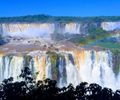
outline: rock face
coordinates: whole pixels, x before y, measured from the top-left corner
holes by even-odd
[[[104,87],[104,86],[107,87],[114,89],[114,90],[120,88],[120,83],[119,85],[120,79],[120,73],[119,71],[116,77],[114,70],[113,72],[113,63],[112,56],[113,56],[111,52],[106,50],[106,51],[85,50],[78,50],[80,51],[74,50],[76,51],[68,51],[50,52],[44,51],[34,55],[26,54],[28,55],[0,55],[0,81],[1,81],[6,78],[10,77],[14,77],[15,81],[20,79],[18,77],[21,72],[21,70],[22,68],[27,66],[28,67],[31,69],[33,74],[37,73],[36,72],[40,73],[36,76],[37,80],[42,80],[45,78],[49,78],[54,79],[58,81],[58,86],[60,86],[60,87],[68,85],[70,83],[71,83],[75,86],[80,83],[78,82],[83,82],[85,81],[91,83],[93,83],[94,82],[99,84]]]

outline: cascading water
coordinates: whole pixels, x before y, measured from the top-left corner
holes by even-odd
[[[12,56],[8,56],[10,55],[6,56],[0,56],[0,74],[1,72],[0,77],[0,81],[2,81],[2,80],[10,77],[14,77],[15,82],[16,81],[19,79],[19,75],[22,73],[20,72],[23,68],[23,61],[24,61],[22,57]]]
[[[15,36],[19,36],[23,37],[21,36],[28,37],[48,37],[52,32],[53,34],[55,29],[53,28],[55,27],[54,24],[46,23],[42,23],[36,24],[38,23],[34,24],[36,23],[29,24],[25,23],[27,24],[17,24],[13,23],[15,24],[2,24],[3,33],[5,33],[3,35]]]
[[[57,33],[62,33],[77,34],[81,34],[80,29],[80,25],[81,27],[80,23],[67,23],[64,25],[61,24],[63,23],[11,23],[7,24],[3,23],[5,24],[0,24],[0,34],[4,35],[4,36],[8,35],[7,36],[17,37],[15,36],[24,37],[29,37],[29,38],[33,37],[31,38],[36,37],[40,37],[44,38],[42,37],[46,38],[50,37],[50,34]]]
[[[59,77],[58,86],[61,87],[65,86],[67,82],[66,77],[67,79],[66,74],[66,62],[65,57],[60,57],[59,59],[59,63],[58,67],[59,71]]]
[[[89,83],[95,83],[99,84],[104,87],[108,87],[113,89],[114,90],[120,88],[120,84],[119,86],[120,80],[120,72],[119,72],[116,77],[114,70],[113,72],[113,61],[112,56],[113,56],[111,52],[107,50],[105,51],[85,50],[79,50],[81,51],[75,50],[77,51],[72,51],[68,52],[66,51],[51,53],[42,53],[39,55],[32,56],[28,55],[21,56],[11,55],[0,55],[0,81],[1,81],[6,78],[13,77],[15,81],[20,79],[19,76],[23,67],[24,67],[28,66],[31,70],[33,74],[39,73],[36,76],[36,80],[42,80],[46,78],[55,79],[58,81],[58,86],[60,86],[60,87],[68,85],[70,83],[71,83],[75,86],[79,84],[80,82],[85,81]]]
[[[102,28],[107,31],[112,31],[118,29],[120,29],[120,22],[102,22],[101,25]]]
[[[73,33],[71,34],[75,33],[73,34],[79,34],[80,32],[80,24],[76,23],[68,23],[70,24],[66,24],[65,29],[65,33]]]
[[[68,54],[67,58],[66,56],[66,68],[67,80],[67,84],[68,86],[70,82],[71,83],[75,86],[78,85],[80,81],[77,68],[75,64],[73,63],[73,59],[71,59],[72,55],[71,54]]]
[[[52,79],[52,78],[51,65],[50,59],[51,58],[47,57],[46,64],[46,78],[48,78]]]

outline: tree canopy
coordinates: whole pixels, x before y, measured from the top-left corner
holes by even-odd
[[[10,23],[14,22],[12,23],[17,22],[95,22],[110,21],[120,21],[120,16],[102,16],[90,17],[86,17],[72,16],[53,16],[41,14],[42,15],[30,15],[24,16],[10,17],[0,17],[0,23]]]

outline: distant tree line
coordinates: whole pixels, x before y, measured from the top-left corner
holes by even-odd
[[[27,67],[25,67],[22,71],[21,75],[19,77],[23,78],[23,81],[15,82],[13,82],[13,78],[5,79],[0,86],[0,100],[120,100],[120,90],[116,90],[114,93],[111,89],[107,88],[103,88],[97,84],[93,83],[93,84],[88,85],[88,83],[84,82],[81,83],[75,87],[71,84],[66,87],[62,87],[62,88],[57,87],[57,82],[55,80],[45,79],[46,80],[36,82],[32,77],[32,75],[30,69]]]
[[[120,21],[120,16],[103,16],[89,17],[81,17],[77,16],[79,17],[73,16],[54,16],[46,15],[42,14],[44,15],[40,14],[42,15],[31,15],[25,16],[11,17],[1,17],[0,19],[0,23],[10,23],[14,22],[12,23],[17,22],[30,22],[28,23],[33,22],[67,22],[65,23],[70,22],[95,22],[110,21]]]

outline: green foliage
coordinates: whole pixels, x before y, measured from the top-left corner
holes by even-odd
[[[29,16],[25,16],[13,17],[4,17],[0,18],[0,23],[5,23],[18,22],[49,22],[49,21],[51,18],[51,16],[45,15],[27,15]]]
[[[113,63],[114,64],[113,67],[114,65],[113,70],[116,76],[117,75],[118,75],[120,71],[120,49],[114,49],[116,48],[112,49],[111,50],[113,54]]]
[[[87,37],[85,38],[86,37],[77,36],[72,38],[68,41],[74,42],[72,43],[77,43],[83,45],[87,44],[88,42]]]
[[[112,50],[113,52],[117,50],[115,49],[120,49],[120,44],[118,43],[106,42],[103,42],[96,44],[97,45],[104,48]]]
[[[73,37],[68,40],[74,43],[76,43],[82,45],[88,45],[97,41],[100,40],[110,37],[112,35],[110,33],[105,31],[101,28],[95,27],[89,27],[88,31],[88,35],[87,36],[75,35],[70,37]]]
[[[114,49],[116,48],[111,49],[112,53],[115,55],[116,55],[120,54],[120,47],[117,48],[119,49]]]
[[[92,17],[81,17],[77,16],[79,17],[71,16],[53,16],[41,14],[42,15],[30,15],[26,16],[12,17],[1,17],[0,19],[0,23],[4,23],[17,22],[60,22],[64,23],[75,22],[88,22],[86,23],[90,22],[88,23],[95,22],[110,21],[120,21],[120,16],[106,16]]]
[[[101,28],[89,28],[88,32],[89,34],[89,38],[93,40],[101,39],[106,38],[111,35],[109,34],[111,33],[109,33]]]
[[[51,60],[51,63],[56,65],[56,61],[58,57],[57,53],[49,51],[47,53],[49,56]]]
[[[52,78],[57,80],[58,72],[58,60],[59,58],[58,54],[54,52],[48,51],[47,53],[50,58],[51,62],[52,72]]]
[[[32,58],[30,55],[25,55],[24,58],[24,62],[25,60],[24,64],[27,68],[28,67],[30,62]]]

